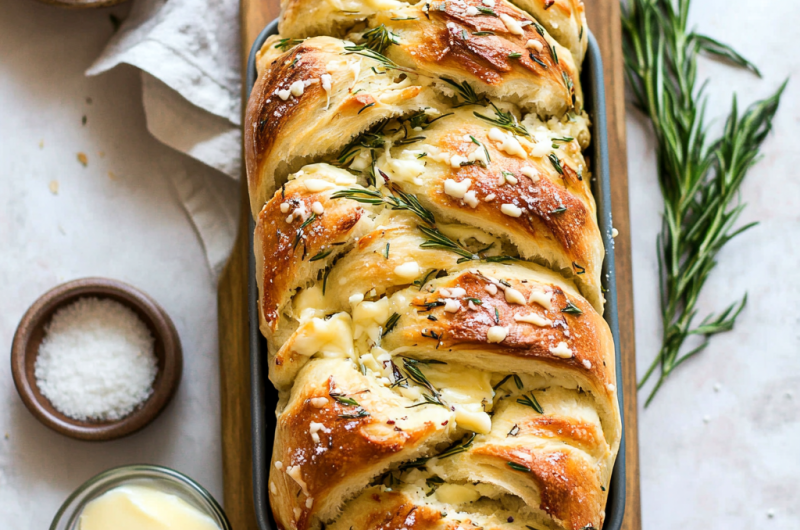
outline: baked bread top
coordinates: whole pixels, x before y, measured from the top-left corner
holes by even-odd
[[[252,210],[256,219],[255,252],[261,329],[269,345],[269,378],[281,393],[269,485],[275,520],[282,529],[496,528],[509,530],[602,528],[609,479],[621,438],[613,339],[604,318],[601,273],[604,252],[590,184],[591,170],[582,152],[590,144],[589,119],[583,111],[579,75],[586,39],[582,2],[567,0],[449,0],[414,4],[392,0],[286,0],[279,35],[268,39],[258,56],[259,77],[246,110],[245,149]]]

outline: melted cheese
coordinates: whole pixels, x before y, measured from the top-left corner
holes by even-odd
[[[413,150],[404,150],[396,157],[392,157],[391,150],[387,147],[377,161],[379,167],[386,172],[392,181],[400,183],[410,183],[418,185],[423,184],[419,177],[425,172],[425,160],[417,158],[417,154],[421,153],[421,151]],[[367,152],[365,149],[361,152]]]
[[[515,315],[513,319],[517,322],[520,322],[532,324],[541,327],[552,326],[552,321],[548,319],[542,317],[534,313],[524,315]]]
[[[321,286],[316,286],[300,291],[293,300],[293,313],[302,325],[313,318],[321,318],[325,316],[324,310],[319,308],[325,307],[324,298]]]
[[[376,302],[363,301],[359,303],[354,307],[353,312],[354,338],[358,339],[366,335],[374,342],[379,342],[382,327],[389,318],[390,314],[389,298],[383,298]]]
[[[346,313],[338,313],[327,320],[320,318],[313,318],[301,326],[296,333],[291,350],[298,354],[306,356],[312,356],[318,353],[322,353],[353,358],[353,335],[351,317]]]
[[[448,484],[443,484],[437,488],[435,495],[438,501],[443,503],[452,504],[464,504],[477,501],[481,495],[475,488],[470,485]]]
[[[433,365],[426,365],[421,370],[435,388],[440,392],[443,400],[455,408],[454,417],[458,427],[483,434],[490,432],[491,428],[491,419],[487,412],[491,410],[494,392],[491,385],[491,373],[457,365]]]
[[[500,142],[499,149],[511,156],[516,156],[522,158],[527,158],[527,154],[517,139],[512,134],[504,132],[496,128],[491,128],[489,135],[490,139],[496,142]]]

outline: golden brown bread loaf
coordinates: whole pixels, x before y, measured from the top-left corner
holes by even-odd
[[[285,0],[279,36],[268,39],[258,56],[259,76],[246,110],[245,147],[252,210],[256,220],[255,251],[261,328],[269,347],[269,376],[281,395],[269,484],[271,505],[278,525],[284,530],[460,529],[601,529],[611,472],[621,438],[613,339],[604,318],[600,272],[604,254],[584,151],[590,140],[578,76],[587,38],[582,3],[577,0],[454,0],[411,3],[389,0]]]

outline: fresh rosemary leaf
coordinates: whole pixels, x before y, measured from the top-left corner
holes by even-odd
[[[419,246],[422,248],[427,248],[451,251],[463,257],[471,260],[477,258],[474,254],[464,248],[442,233],[437,229],[419,225],[417,228],[428,238]]]
[[[495,114],[494,118],[487,117],[477,112],[472,112],[475,116],[496,126],[510,131],[518,135],[529,137],[530,135],[525,126],[519,123],[514,115],[510,111],[504,112],[493,103],[492,104]]]
[[[329,275],[332,268],[331,266],[327,267],[326,267],[324,271],[323,278],[322,290],[323,296],[326,292],[326,290],[327,280]]]
[[[556,154],[551,153],[547,156],[556,171],[561,175],[564,175],[564,171],[560,160]]]
[[[317,217],[317,213],[312,213],[300,226],[297,231],[293,246],[293,250],[297,247],[302,238],[304,229],[309,225],[315,221]]]
[[[473,432],[469,434],[463,439],[437,455],[419,458],[409,462],[405,462],[400,465],[398,469],[402,470],[411,469],[424,467],[429,460],[434,457],[440,459],[449,457],[466,451],[470,449],[477,434]]]
[[[372,107],[377,103],[373,102],[363,106],[358,112],[357,114],[360,114],[365,110]]]
[[[345,46],[343,55],[351,55],[353,54],[362,56],[373,60],[379,63],[383,68],[390,69],[409,70],[400,67],[381,53],[370,48],[366,45],[354,45],[352,46]]]
[[[512,469],[523,472],[531,472],[531,469],[523,465],[518,464],[514,462],[507,462],[507,465]]]
[[[274,48],[284,51],[294,46],[303,42],[303,39],[296,39],[282,38],[275,44]]]
[[[330,249],[325,251],[321,251],[310,259],[311,263],[312,262],[324,259],[332,253],[333,249]]]
[[[529,53],[529,58],[538,64],[544,69],[548,69],[548,67],[546,63],[545,63],[535,55],[533,53]]]
[[[493,387],[494,392],[495,391],[499,388],[513,376],[511,375],[507,375],[498,383]]]
[[[478,11],[482,14],[491,16],[498,17],[498,16],[491,8],[482,6],[477,6]]]
[[[331,397],[338,402],[344,405],[349,406],[360,406],[357,401],[342,394],[336,393],[329,393],[330,397]]]
[[[563,313],[576,315],[580,315],[584,312],[570,301],[568,301],[566,306],[560,311]]]
[[[426,479],[426,486],[431,490],[427,492],[426,496],[431,496],[436,490],[440,486],[444,484],[444,480],[436,476]]]
[[[507,55],[508,59],[517,60],[515,59],[520,59],[522,56],[522,54],[518,52],[515,52]]]
[[[355,419],[370,416],[369,412],[363,409],[356,409],[355,413],[349,414],[342,414],[338,415],[339,418],[348,419]]]
[[[478,31],[471,34],[474,36],[495,36],[495,33],[491,31]]]
[[[474,136],[470,135],[470,138],[473,143],[483,148],[487,162],[491,162],[491,157],[489,152],[485,145],[478,141]]]
[[[384,54],[384,51],[391,45],[395,45],[400,43],[399,37],[386,28],[382,23],[380,26],[371,29],[365,32],[362,36],[365,40],[365,45],[370,49],[380,54]]]
[[[691,0],[630,0],[622,9],[625,68],[634,103],[652,122],[656,143],[658,176],[664,203],[663,225],[657,240],[662,326],[661,348],[639,384],[640,390],[659,368],[659,374],[644,405],[648,406],[673,370],[706,348],[712,335],[732,330],[747,301],[747,295],[718,314],[710,313],[697,325],[698,300],[722,249],[733,238],[752,227],[754,223],[736,226],[744,206],[737,201],[745,175],[757,162],[761,145],[770,132],[786,83],[773,95],[740,112],[735,95],[724,127],[717,137],[711,137],[705,113],[707,98],[704,83],[697,87],[698,54],[705,53],[759,73],[755,66],[729,46],[687,29]],[[698,346],[685,352],[685,342],[694,335],[703,338]]]
[[[400,318],[400,315],[397,313],[393,313],[386,322],[384,330],[381,336],[383,337],[393,330]]]
[[[384,253],[384,257],[387,259],[389,258],[390,248],[390,243],[387,243],[385,249]]]
[[[440,271],[437,269],[432,269],[426,273],[422,278],[414,281],[412,285],[418,286],[418,290],[420,290],[426,285],[430,278]]]
[[[464,103],[454,106],[454,108],[460,106],[474,104],[479,104],[483,102],[485,98],[482,96],[478,96],[477,94],[468,82],[466,81],[459,83],[451,79],[442,77],[441,80],[453,87],[460,96],[465,100]]]
[[[518,400],[517,398],[517,403],[533,408],[537,413],[542,414],[544,413],[543,409],[531,391],[530,396],[523,394]]]

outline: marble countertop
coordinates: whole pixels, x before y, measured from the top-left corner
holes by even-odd
[[[113,32],[109,13],[125,14],[127,6],[89,12],[63,11],[26,0],[0,0],[0,228],[0,345],[8,352],[16,325],[27,307],[44,291],[64,281],[91,275],[109,276],[134,284],[154,296],[173,317],[183,343],[185,359],[183,382],[174,401],[152,426],[124,440],[98,444],[73,441],[47,430],[30,415],[17,396],[7,363],[0,363],[0,512],[6,527],[21,530],[45,529],[65,497],[84,480],[105,468],[138,461],[167,465],[189,474],[221,498],[221,480],[215,286],[197,236],[164,175],[171,171],[192,171],[196,163],[157,142],[145,130],[138,72],[126,66],[94,79],[82,75]],[[795,176],[800,154],[792,139],[800,130],[800,87],[792,81],[760,164],[753,169],[741,193],[748,205],[742,221],[761,220],[761,224],[728,245],[703,297],[701,311],[723,307],[747,291],[750,300],[735,331],[715,339],[704,354],[676,372],[650,407],[639,412],[644,528],[651,529],[693,528],[797,530],[800,524],[800,277],[792,272],[800,256],[800,182]],[[711,77],[709,112],[714,117],[727,110],[734,87],[744,105],[773,91],[785,77],[800,75],[800,55],[792,51],[800,17],[795,0],[777,0],[763,10],[744,0],[696,0],[691,17],[700,30],[735,46],[763,68],[764,80],[713,62],[703,62],[700,75]],[[639,373],[655,355],[660,335],[656,281],[655,236],[660,227],[661,202],[654,170],[654,155],[644,120],[632,109],[628,118],[630,186]],[[88,155],[86,168],[76,160],[78,152]]]

